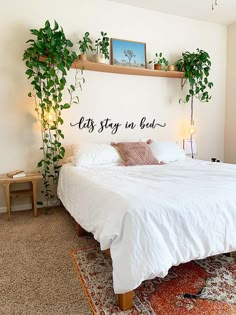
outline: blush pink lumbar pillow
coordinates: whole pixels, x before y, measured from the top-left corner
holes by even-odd
[[[111,143],[119,152],[124,162],[120,165],[130,166],[141,165],[155,165],[160,164],[154,156],[148,144],[144,142],[121,142],[119,143]]]

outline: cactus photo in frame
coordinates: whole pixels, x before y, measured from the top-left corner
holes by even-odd
[[[112,65],[129,67],[138,68],[146,68],[146,44],[141,42],[137,42],[119,39],[113,39],[112,37],[111,42],[111,63]]]

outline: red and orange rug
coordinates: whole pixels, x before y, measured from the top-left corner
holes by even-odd
[[[135,290],[134,306],[132,310],[124,312],[120,310],[116,303],[116,297],[113,291],[112,282],[112,268],[111,259],[105,253],[100,251],[99,246],[93,248],[83,249],[71,252],[71,256],[93,312],[98,315],[138,315],[136,314],[146,315],[236,315],[236,264],[233,258],[222,255],[210,257],[204,260],[191,262],[171,268],[168,275],[163,279],[158,278],[143,282],[141,286]]]

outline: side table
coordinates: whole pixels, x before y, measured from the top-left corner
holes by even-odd
[[[11,214],[11,198],[14,198],[24,196],[28,196],[28,195],[32,196],[32,207],[34,212],[34,216],[37,216],[37,185],[38,181],[42,180],[42,175],[38,173],[26,173],[26,176],[22,177],[15,178],[11,178],[6,175],[0,175],[0,184],[3,184],[5,191],[6,203],[7,207],[8,221],[10,220]],[[14,183],[29,183],[27,182],[31,182],[31,187],[30,189],[18,190],[12,190],[10,189],[10,185]]]

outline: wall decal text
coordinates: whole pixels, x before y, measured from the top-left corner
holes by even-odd
[[[79,121],[74,123],[70,123],[71,128],[72,127],[76,127],[80,130],[85,129],[87,129],[89,133],[96,132],[101,133],[105,131],[106,130],[110,130],[111,134],[116,134],[121,128],[128,129],[134,129],[138,128],[142,130],[151,128],[154,129],[157,127],[162,127],[162,128],[166,126],[166,123],[160,124],[162,123],[157,122],[155,118],[150,121],[145,117],[142,117],[140,121],[139,122],[127,121],[125,123],[115,122],[111,120],[113,119],[107,118],[104,119],[99,122],[95,122],[95,120],[91,118],[86,118],[82,116]]]

